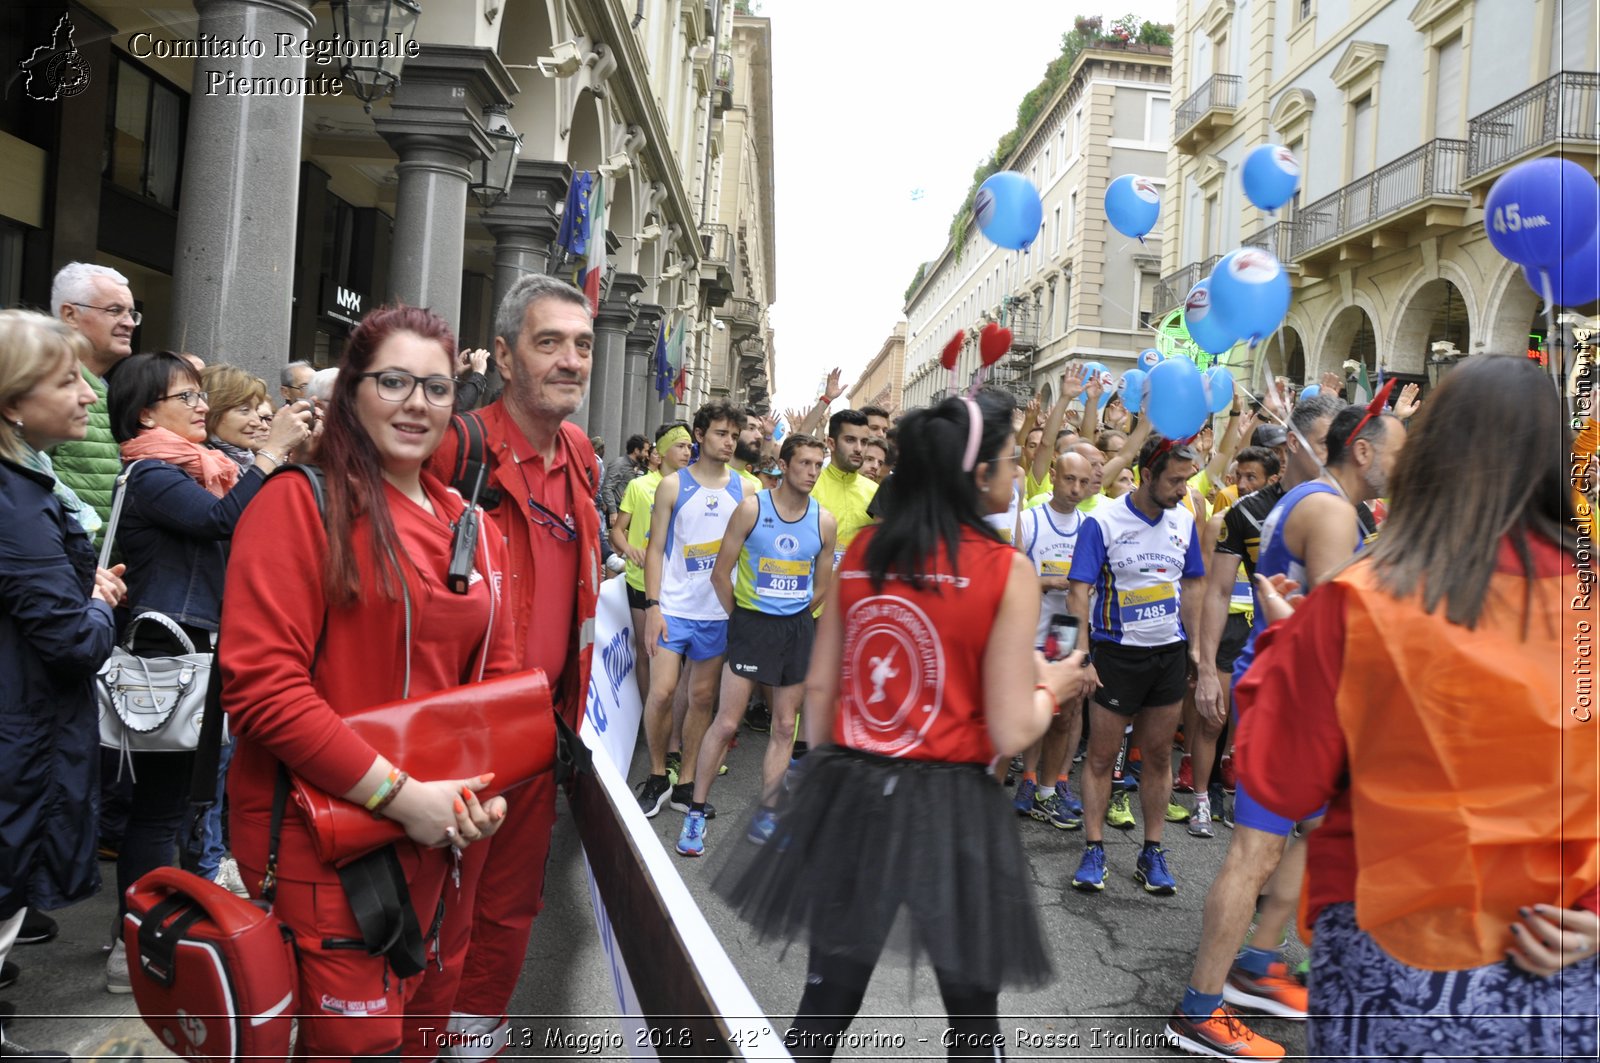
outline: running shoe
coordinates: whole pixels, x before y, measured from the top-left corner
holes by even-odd
[[[1174,1012],[1164,1030],[1171,1046],[1191,1054],[1227,1058],[1278,1060],[1284,1058],[1285,1050],[1282,1046],[1252,1031],[1230,1007],[1217,1008],[1208,1019],[1196,1022],[1178,1010]]]
[[[1129,830],[1135,826],[1135,818],[1131,810],[1130,792],[1126,790],[1114,791],[1111,796],[1105,818],[1107,825],[1120,830]]]
[[[1011,757],[1003,785],[1010,786],[1023,777],[1024,765],[1021,755]]]
[[[1105,869],[1105,855],[1103,847],[1099,845],[1090,845],[1086,847],[1077,870],[1072,879],[1072,888],[1087,892],[1104,891]]]
[[[1032,815],[1032,811],[1037,790],[1036,781],[1023,779],[1017,786],[1013,799],[1013,807],[1017,815],[1025,817]]]
[[[1190,755],[1186,754],[1182,758],[1180,765],[1173,787],[1174,791],[1181,793],[1194,793],[1192,763]]]
[[[1166,865],[1164,850],[1157,846],[1147,846],[1140,852],[1133,878],[1149,893],[1166,896],[1174,895],[1177,890],[1176,882]]]
[[[777,813],[769,809],[762,809],[756,814],[746,835],[748,841],[756,845],[763,845],[770,840],[777,827]]]
[[[1069,812],[1074,817],[1081,819],[1084,814],[1084,807],[1067,782],[1058,780],[1055,790],[1065,811]]]
[[[1236,782],[1232,755],[1221,757],[1217,769],[1223,790],[1230,795],[1236,792]]]
[[[1254,975],[1235,964],[1230,970],[1223,988],[1224,1001],[1235,1006],[1250,1008],[1287,1019],[1304,1020],[1307,1016],[1308,990],[1296,977],[1285,962],[1270,963],[1266,975]]]
[[[669,806],[673,809],[687,814],[691,812],[691,806],[693,799],[693,783],[687,783],[673,786],[670,791]],[[716,811],[713,805],[708,802],[704,807],[704,816],[707,820],[716,818]]]
[[[650,776],[636,789],[640,807],[647,818],[653,818],[667,801],[672,788],[669,779],[662,777]]]
[[[771,715],[769,707],[763,703],[756,703],[748,709],[745,721],[746,727],[753,733],[770,734],[771,726]]]
[[[105,980],[107,992],[113,994],[131,994],[132,988],[128,960],[124,943],[120,938],[115,943],[105,965]]]
[[[28,945],[45,943],[56,938],[59,932],[59,926],[54,919],[36,909],[29,908],[25,913],[21,927],[15,940],[16,945]]]
[[[1206,801],[1199,801],[1187,829],[1189,835],[1200,838],[1214,838],[1214,833],[1210,803]]]
[[[1170,800],[1165,816],[1166,822],[1173,823],[1184,823],[1190,820],[1192,813],[1184,806]]]
[[[668,752],[665,757],[666,773],[670,785],[677,786],[681,767],[681,752]]]
[[[688,857],[699,857],[704,853],[705,816],[697,812],[691,812],[685,818],[676,846],[677,851],[680,855]]]
[[[1058,793],[1051,793],[1041,801],[1036,800],[1033,817],[1062,830],[1076,830],[1082,828],[1082,813],[1074,814],[1061,799]]]

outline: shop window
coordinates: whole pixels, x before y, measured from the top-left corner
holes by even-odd
[[[186,99],[180,92],[119,56],[112,65],[113,79],[108,110],[107,136],[103,176],[113,184],[172,209],[177,207],[186,119]]]

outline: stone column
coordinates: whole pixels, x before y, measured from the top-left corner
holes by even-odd
[[[481,122],[484,109],[489,104],[508,104],[517,87],[493,49],[447,45],[423,45],[418,56],[407,59],[388,114],[374,119],[377,130],[397,153],[398,184],[390,274],[390,295],[409,304],[429,307],[458,329],[468,189],[471,163],[490,154],[492,147]]]
[[[608,296],[601,302],[599,315],[595,319],[596,338],[589,395],[590,400],[589,433],[604,438],[608,454],[621,454],[624,426],[624,404],[627,338],[635,323],[637,311],[631,301],[645,286],[644,278],[636,274],[619,272],[614,276]]]
[[[630,435],[637,432],[653,439],[653,427],[648,425],[647,404],[655,397],[654,364],[658,333],[665,311],[660,305],[646,304],[639,307],[636,321],[626,340],[626,368],[623,399],[623,433]]]
[[[560,221],[556,207],[565,201],[572,173],[569,163],[521,158],[518,163],[511,191],[494,206],[483,211],[480,219],[495,239],[494,305],[496,309],[513,283],[526,273],[547,273]]]
[[[188,114],[188,131],[176,241],[170,343],[174,348],[194,351],[209,361],[224,360],[270,380],[289,358],[302,121],[305,103],[300,95],[245,95],[226,91],[228,78],[302,78],[309,72],[304,58],[279,55],[299,49],[316,23],[306,0],[196,0],[199,38],[261,42],[263,57],[196,58]],[[283,36],[294,42],[294,49],[276,47]]]

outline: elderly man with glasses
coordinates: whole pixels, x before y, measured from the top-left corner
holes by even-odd
[[[289,362],[280,372],[280,394],[285,405],[310,397],[307,393],[307,389],[317,370],[309,362],[302,360]]]

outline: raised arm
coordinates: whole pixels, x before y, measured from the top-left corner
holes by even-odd
[[[1042,483],[1048,474],[1055,457],[1055,442],[1064,421],[1067,407],[1083,390],[1084,367],[1075,363],[1069,365],[1063,373],[1060,389],[1060,394],[1045,423],[1043,437],[1033,459],[1031,474],[1034,483]]]

